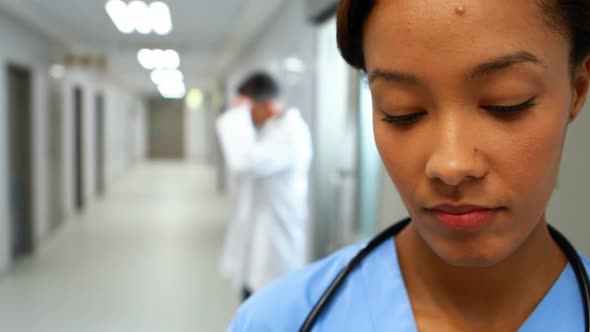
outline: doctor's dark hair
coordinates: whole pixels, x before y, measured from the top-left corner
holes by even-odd
[[[572,67],[579,65],[590,52],[590,0],[533,0],[538,2],[544,13],[544,18],[548,24],[566,37],[570,43],[570,63]],[[338,7],[337,16],[337,36],[338,46],[343,57],[351,66],[366,71],[366,66],[363,48],[364,28],[377,0],[341,0]]]
[[[276,99],[280,93],[280,89],[278,83],[269,75],[263,72],[256,72],[247,77],[238,88],[238,92],[242,95],[249,97],[256,101],[260,101],[270,99]]]

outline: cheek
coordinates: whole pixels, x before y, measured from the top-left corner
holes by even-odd
[[[539,119],[519,128],[518,132],[500,134],[490,140],[489,150],[493,149],[489,159],[492,172],[500,179],[502,185],[507,191],[512,192],[514,201],[519,201],[517,205],[526,208],[532,208],[534,204],[542,208],[547,202],[554,187],[560,164],[566,125],[560,116],[540,116]]]
[[[514,201],[519,201],[518,205],[524,208],[544,210],[554,188],[558,174],[569,117],[569,111],[571,104],[568,75],[563,75],[554,78],[555,85],[548,89],[548,93],[539,101],[538,106],[520,121],[501,129],[492,130],[488,137],[491,142],[489,148],[494,150],[494,155],[489,158],[494,171],[499,176],[507,190],[512,191]],[[567,72],[564,67],[563,72]],[[495,137],[491,137],[495,133]]]

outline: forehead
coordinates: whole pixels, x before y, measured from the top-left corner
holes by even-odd
[[[407,68],[428,62],[430,66],[467,66],[474,65],[483,60],[524,50],[543,58],[568,56],[569,50],[567,39],[547,23],[543,10],[538,0],[463,0],[451,1],[429,0],[378,0],[367,22],[364,39],[364,50],[367,68],[378,66],[393,66]],[[460,15],[457,7],[462,7],[465,11]]]

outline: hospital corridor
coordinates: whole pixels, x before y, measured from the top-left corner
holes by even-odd
[[[86,212],[73,218],[49,240],[40,247],[35,255],[19,261],[0,283],[0,319],[3,331],[218,331],[226,328],[239,303],[228,284],[218,278],[218,259],[229,209],[227,198],[216,196],[211,167],[175,162],[152,162],[135,166],[112,187],[110,194]]]
[[[254,321],[237,322],[242,304],[252,303],[266,289],[314,263],[359,246],[410,215],[390,175],[383,162],[395,158],[399,165],[418,162],[413,147],[436,145],[444,140],[405,139],[415,133],[391,122],[381,104],[395,105],[396,98],[377,104],[368,74],[344,61],[337,39],[339,0],[0,0],[0,332],[237,332],[231,326],[250,326]],[[590,153],[590,107],[586,105],[578,120],[569,127],[557,183],[547,209],[547,220],[566,235],[581,253],[590,254],[590,222],[579,212],[590,196]],[[293,288],[283,296],[309,301],[336,268],[328,268],[314,277],[308,292]],[[265,309],[291,319],[303,321],[285,306],[269,306]],[[378,148],[376,124],[389,136],[387,149]],[[415,114],[396,116],[397,121],[413,120]],[[424,172],[411,173],[422,180]]]

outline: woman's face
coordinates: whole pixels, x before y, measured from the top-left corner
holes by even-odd
[[[584,78],[572,77],[569,62],[569,45],[567,39],[551,27],[537,1],[485,0],[440,1],[436,0],[378,0],[365,27],[364,51],[374,105],[374,129],[377,146],[385,165],[414,221],[413,225],[425,242],[445,261],[456,266],[484,267],[499,263],[517,250],[544,218],[545,209],[556,182],[567,126],[580,109],[587,89]]]

